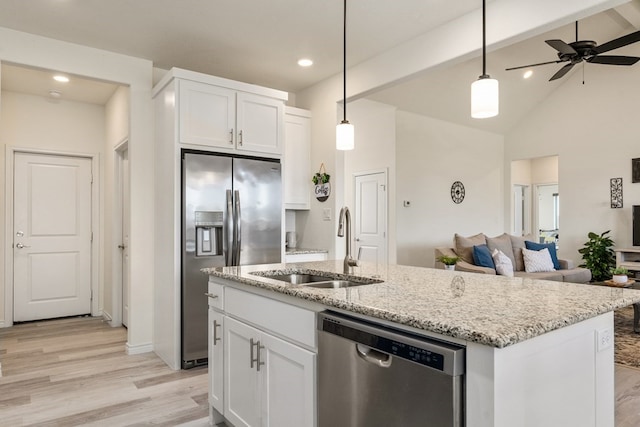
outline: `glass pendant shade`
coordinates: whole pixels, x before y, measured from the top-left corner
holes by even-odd
[[[354,126],[344,119],[336,128],[336,148],[339,150],[354,150]]]
[[[499,114],[499,85],[498,81],[487,76],[481,76],[478,80],[474,81],[471,86],[471,116],[474,118],[486,118],[493,117]]]

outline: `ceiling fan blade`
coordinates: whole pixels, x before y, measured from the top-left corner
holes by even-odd
[[[569,63],[564,66],[549,79],[549,81],[552,81],[561,78],[571,70],[575,64],[573,63]]]
[[[636,42],[640,41],[640,31],[635,32],[610,41],[601,45],[596,47],[595,50],[598,54],[602,53],[622,47]]]
[[[554,60],[556,61],[551,61],[533,64],[521,66],[514,67],[505,69],[507,71],[521,69],[533,67],[537,66],[563,62],[565,61],[558,60]]]
[[[550,40],[545,41],[548,45],[552,47],[558,51],[562,54],[572,55],[576,55],[578,54],[576,50],[571,46],[563,41],[558,39],[554,39]]]
[[[640,57],[621,56],[609,55],[597,55],[587,60],[587,62],[591,63],[613,65],[624,65],[628,66],[633,65],[639,61]]]

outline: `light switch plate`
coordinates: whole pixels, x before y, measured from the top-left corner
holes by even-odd
[[[331,219],[331,209],[329,208],[324,208],[323,211],[323,220],[328,221],[332,220]]]

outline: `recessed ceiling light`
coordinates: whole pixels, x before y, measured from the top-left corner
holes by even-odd
[[[298,65],[302,67],[308,67],[312,65],[313,65],[313,61],[310,59],[304,58],[299,60],[298,61]]]
[[[65,76],[61,75],[56,75],[53,77],[56,81],[65,83],[69,82],[69,78]]]
[[[50,97],[56,99],[61,98],[62,94],[60,91],[54,90],[49,90],[49,92],[48,92]]]
[[[531,77],[533,73],[533,71],[532,70],[528,70],[524,72],[523,77],[523,78],[527,79]]]

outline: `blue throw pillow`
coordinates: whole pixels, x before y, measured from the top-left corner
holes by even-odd
[[[489,249],[487,245],[477,245],[473,247],[473,257],[475,265],[495,269],[495,265]]]
[[[546,247],[549,251],[555,270],[560,270],[560,266],[557,255],[555,243],[549,243],[545,244],[529,241],[525,241],[525,247],[530,250],[540,251]]]

